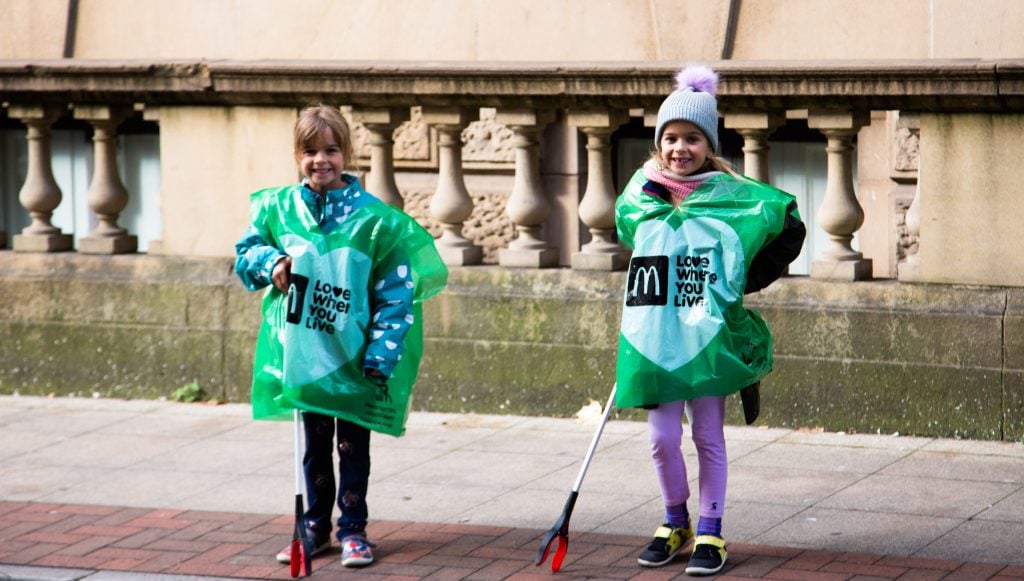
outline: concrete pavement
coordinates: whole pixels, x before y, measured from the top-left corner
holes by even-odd
[[[779,550],[794,555],[872,555],[890,562],[943,562],[947,574],[958,563],[992,564],[990,576],[1024,574],[1024,444],[966,441],[886,435],[858,435],[753,427],[727,427],[730,475],[724,536],[744,556]],[[98,399],[0,396],[0,513],[10,517],[0,523],[0,577],[53,578],[39,560],[26,560],[24,535],[40,531],[19,524],[33,507],[74,507],[79,512],[147,508],[177,515],[186,511],[244,515],[273,524],[276,534],[288,536],[294,493],[291,423],[253,422],[248,406]],[[596,419],[583,420],[461,414],[412,413],[404,438],[373,434],[370,515],[376,523],[428,523],[435,529],[495,531],[523,540],[516,553],[528,566],[539,534],[551,526],[559,514],[594,431]],[[583,538],[624,539],[620,562],[625,568],[662,518],[663,509],[647,448],[645,423],[613,420],[608,423],[573,514],[571,530]],[[683,448],[695,491],[696,464],[691,442]],[[571,542],[565,573],[583,541]],[[80,568],[95,579],[143,577],[96,577],[99,566]],[[683,572],[681,563],[657,571]]]

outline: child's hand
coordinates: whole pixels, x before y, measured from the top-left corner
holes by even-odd
[[[287,293],[290,280],[290,271],[292,260],[290,257],[286,256],[276,263],[272,272],[271,280],[275,288],[283,293]]]
[[[387,376],[385,376],[382,372],[375,368],[368,367],[364,369],[364,374],[367,378],[376,383],[381,384],[385,384],[387,380]]]

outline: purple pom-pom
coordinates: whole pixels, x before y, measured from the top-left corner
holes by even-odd
[[[711,69],[705,66],[697,65],[690,65],[678,71],[675,77],[679,90],[684,90],[690,88],[696,91],[708,93],[715,97],[717,89],[718,75]]]

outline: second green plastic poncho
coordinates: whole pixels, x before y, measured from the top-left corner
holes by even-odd
[[[742,306],[747,273],[754,256],[782,231],[793,196],[762,183],[725,174],[712,176],[676,207],[642,190],[646,180],[639,169],[615,204],[617,229],[621,243],[634,249],[629,267],[623,305],[616,374],[618,384],[616,406],[622,408],[645,406],[712,395],[729,395],[759,380],[770,372],[772,365],[772,336],[759,314]]]

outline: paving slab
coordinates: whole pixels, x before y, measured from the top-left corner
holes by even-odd
[[[288,572],[271,558],[290,538],[294,490],[292,422],[256,422],[247,405],[182,404],[173,402],[0,396],[0,579],[283,579]],[[827,579],[1024,579],[1024,445],[1012,443],[835,433],[765,427],[726,426],[730,471],[724,532],[730,543],[730,565],[722,578]],[[557,519],[597,426],[594,416],[572,419],[413,412],[404,437],[373,435],[370,495],[371,534],[378,543],[378,564],[357,573],[340,568],[336,552],[317,560],[318,577],[489,579],[550,577],[550,570],[531,565],[540,537]],[[572,517],[570,552],[560,578],[683,578],[682,561],[657,570],[640,569],[634,560],[665,512],[650,461],[646,422],[612,420],[606,425]],[[696,508],[700,489],[692,441],[684,437],[683,450]]]

